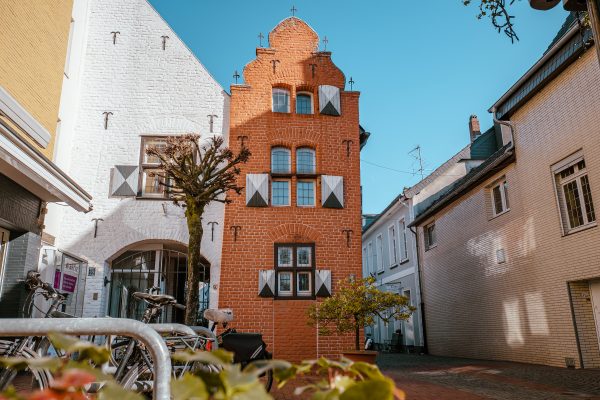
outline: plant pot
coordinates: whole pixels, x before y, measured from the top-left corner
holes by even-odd
[[[354,362],[364,362],[372,364],[375,364],[378,351],[363,350],[361,351],[349,350],[342,352],[342,356]]]

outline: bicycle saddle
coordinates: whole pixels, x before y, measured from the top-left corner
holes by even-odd
[[[233,311],[230,309],[206,309],[203,314],[205,319],[217,323],[222,323],[229,322],[233,321]]]
[[[136,292],[132,294],[136,299],[140,299],[145,301],[154,305],[162,306],[176,303],[176,299],[172,296],[163,294],[158,294],[158,295],[141,292]]]

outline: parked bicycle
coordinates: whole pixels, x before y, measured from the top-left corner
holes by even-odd
[[[260,360],[267,360],[272,359],[272,354],[267,351],[267,345],[262,338],[262,334],[258,333],[243,333],[237,332],[235,328],[228,328],[229,323],[233,321],[233,312],[229,309],[209,309],[204,311],[204,318],[212,322],[211,331],[214,333],[219,324],[225,330],[217,336],[219,346],[229,351],[234,353],[234,363],[240,363],[243,369],[247,368],[251,363]],[[273,371],[270,369],[261,376],[261,380],[267,392],[271,389],[273,381]]]

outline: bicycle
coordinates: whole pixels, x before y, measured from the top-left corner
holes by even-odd
[[[258,333],[238,333],[235,328],[227,328],[228,324],[233,321],[233,312],[229,309],[208,309],[204,311],[204,318],[214,323],[211,328],[213,334],[220,323],[225,330],[217,336],[219,346],[234,353],[234,363],[240,363],[243,370],[256,361],[272,359],[272,354],[267,351],[267,345],[262,339],[262,334]],[[273,371],[270,369],[260,376],[267,393],[271,390],[273,381]]]

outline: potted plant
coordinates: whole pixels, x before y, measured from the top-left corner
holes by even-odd
[[[319,303],[312,305],[308,311],[309,324],[313,325],[317,324],[320,333],[326,335],[332,334],[332,327],[339,333],[355,332],[355,349],[342,352],[342,356],[354,361],[362,361],[374,363],[378,352],[361,350],[360,341],[360,332],[366,325],[372,325],[375,321],[375,317],[379,317],[387,323],[393,319],[398,320],[407,320],[415,309],[410,305],[408,298],[397,293],[380,291],[375,285],[375,278],[370,277],[363,279],[350,279],[330,297]]]

